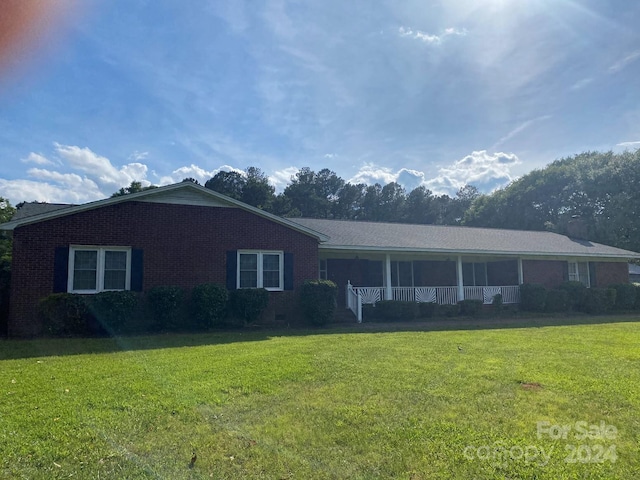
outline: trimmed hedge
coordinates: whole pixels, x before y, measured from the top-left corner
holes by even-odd
[[[197,329],[209,329],[223,323],[227,312],[227,306],[229,298],[229,294],[225,286],[211,283],[198,285],[192,289],[190,306],[191,312],[191,325]]]
[[[422,303],[418,303],[419,318],[431,318],[435,315],[437,308],[438,303],[434,302],[426,302]]]
[[[540,284],[522,284],[520,287],[521,300],[520,304],[520,308],[525,311],[529,311],[540,312],[544,311],[546,302],[547,292],[546,288]]]
[[[269,301],[269,294],[266,289],[258,288],[244,288],[242,289],[232,290],[229,295],[230,304],[232,312],[239,318],[243,320],[246,325],[253,323],[257,320],[268,305]]]
[[[481,300],[470,299],[466,299],[459,302],[458,301],[460,314],[466,316],[472,316],[474,317],[479,315],[482,309],[483,303]]]
[[[619,310],[628,310],[633,309],[636,303],[637,298],[636,289],[638,288],[631,284],[617,284],[610,287],[616,290],[616,297],[615,308]]]
[[[410,320],[414,320],[418,317],[419,311],[418,303],[410,301],[387,300],[383,300],[376,303],[377,314],[379,315],[379,318],[392,321]]]
[[[310,324],[318,326],[326,325],[332,319],[337,307],[337,286],[334,282],[327,280],[310,280],[304,282],[299,288],[298,296],[301,309],[303,315]]]
[[[454,317],[459,315],[460,311],[460,304],[442,304],[437,307],[436,311],[436,315],[445,317],[450,318]]]
[[[148,320],[152,328],[159,331],[176,331],[184,328],[184,292],[181,287],[173,286],[157,286],[148,290],[145,295],[145,309],[148,316]]]
[[[599,314],[607,312],[615,303],[615,290],[610,288],[590,288],[586,290],[582,307],[583,311],[590,314]]]
[[[583,307],[587,293],[587,287],[583,283],[576,281],[570,281],[562,283],[559,287],[559,289],[566,291],[568,295],[569,308],[576,311],[581,311],[585,307]]]
[[[566,290],[556,289],[552,289],[547,291],[547,295],[546,299],[545,310],[547,312],[568,312],[570,304],[569,301],[569,294]]]
[[[90,297],[86,297],[86,301],[93,316],[102,332],[111,334],[134,333],[142,332],[146,330],[147,326],[144,321],[144,317],[141,313],[139,308],[140,302],[140,297],[138,293],[130,291],[109,291],[105,292],[101,292]]]
[[[55,336],[80,336],[92,333],[90,326],[92,322],[91,313],[86,302],[82,296],[76,294],[64,293],[56,293],[48,296],[39,301],[37,312],[42,323],[45,334]]]

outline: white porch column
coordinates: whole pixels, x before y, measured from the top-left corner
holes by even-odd
[[[457,277],[458,297],[458,301],[464,300],[464,294],[463,273],[462,260],[462,256],[457,256]]]
[[[522,258],[518,258],[518,281],[521,286],[524,282],[523,271],[523,265]]]
[[[393,298],[392,286],[391,275],[391,263],[390,254],[386,254],[385,261],[385,300],[392,300]]]

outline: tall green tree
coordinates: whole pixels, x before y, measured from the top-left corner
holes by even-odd
[[[156,188],[158,187],[154,185],[151,185],[144,187],[141,182],[137,181],[132,181],[130,185],[126,187],[121,188],[116,192],[111,195],[112,199],[114,197],[123,196],[129,194],[136,193]]]
[[[10,235],[4,231],[0,233],[0,335],[5,335],[7,332],[7,326],[11,272],[12,250],[12,240]],[[7,199],[0,197],[0,223],[4,223],[11,220],[16,210]]]

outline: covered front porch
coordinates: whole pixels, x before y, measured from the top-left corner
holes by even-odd
[[[495,295],[500,294],[505,305],[519,303],[519,285],[523,283],[522,259],[493,256],[410,254],[397,253],[377,254],[363,252],[356,255],[334,253],[321,256],[320,263],[320,277],[334,281],[340,287],[339,302],[353,311],[356,316],[360,318],[358,305],[375,303],[382,300],[396,300],[420,302],[432,302],[440,304],[455,304],[461,300],[470,299],[479,300],[486,304],[492,303]]]

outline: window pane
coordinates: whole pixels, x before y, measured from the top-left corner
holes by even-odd
[[[263,270],[263,288],[280,288],[280,255],[276,254],[263,254],[262,260]]]
[[[240,271],[240,279],[239,288],[257,288],[257,272],[247,271]]]
[[[253,270],[257,271],[257,254],[240,254],[240,270]]]
[[[475,277],[475,286],[487,286],[486,277],[486,263],[474,263]]]
[[[75,250],[74,255],[73,290],[96,290],[97,266],[97,251],[87,251]]]
[[[279,272],[263,272],[263,288],[280,288],[280,276]]]
[[[105,251],[104,288],[106,290],[124,290],[126,287],[126,274],[127,252],[123,251]]]

